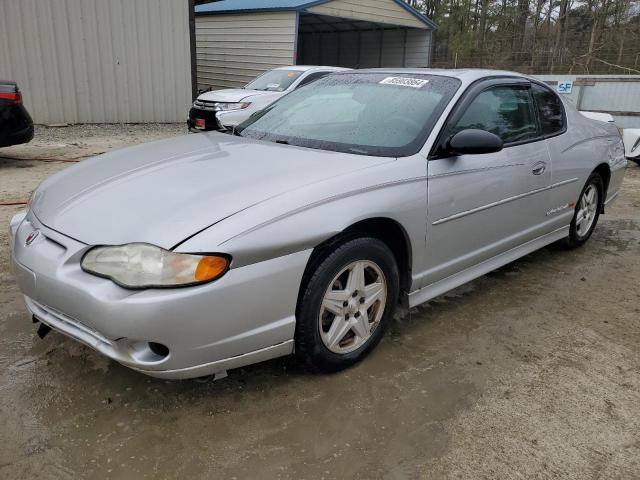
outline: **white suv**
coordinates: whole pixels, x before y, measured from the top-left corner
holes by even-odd
[[[188,123],[189,129],[208,130],[229,130],[245,120],[254,113],[266,107],[288,93],[331,73],[348,69],[339,67],[321,66],[289,66],[274,69],[264,73],[242,88],[209,91],[201,94],[194,103],[189,113]]]

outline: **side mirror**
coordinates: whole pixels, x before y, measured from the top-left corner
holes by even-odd
[[[452,136],[447,143],[447,149],[450,153],[459,155],[468,154],[484,154],[497,152],[503,150],[503,142],[501,138],[494,134],[483,130],[475,129],[467,129],[459,132]]]

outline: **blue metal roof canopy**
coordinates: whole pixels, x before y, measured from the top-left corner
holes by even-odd
[[[216,2],[204,4],[195,7],[196,14],[240,13],[257,12],[282,11],[295,11],[302,12],[311,7],[322,4],[327,3],[333,0],[317,0],[313,1],[305,0],[221,0]],[[389,0],[394,2],[403,8],[431,29],[437,28],[437,25],[431,20],[410,6],[402,0]]]

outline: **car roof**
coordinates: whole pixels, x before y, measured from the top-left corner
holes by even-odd
[[[292,66],[286,66],[274,68],[274,70],[285,70],[302,71],[304,72],[317,70],[332,71],[348,71],[352,69],[342,67],[328,66],[301,65],[294,65]]]
[[[447,69],[425,68],[374,68],[372,69],[361,69],[350,72],[363,73],[384,73],[400,75],[416,74],[429,75],[435,75],[446,76],[460,79],[463,83],[468,84],[480,79],[500,76],[519,77],[528,79],[532,78],[517,72],[503,70],[481,69]]]

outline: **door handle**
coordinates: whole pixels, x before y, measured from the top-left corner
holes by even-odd
[[[543,174],[546,170],[546,164],[543,162],[542,162],[535,165],[534,166],[532,170],[532,174],[535,175],[539,175]]]

